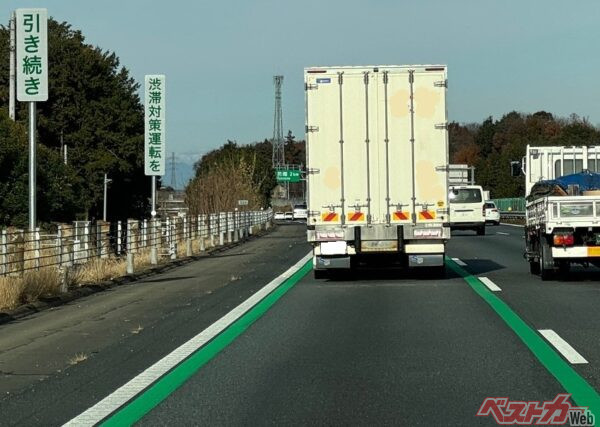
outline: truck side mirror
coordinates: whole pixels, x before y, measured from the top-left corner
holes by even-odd
[[[511,176],[513,177],[517,177],[521,175],[521,163],[518,161],[512,161],[510,162],[511,172]]]

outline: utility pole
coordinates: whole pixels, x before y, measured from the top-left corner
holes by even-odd
[[[16,50],[16,16],[14,11],[12,11],[9,23],[10,40],[9,49],[10,53],[9,56],[10,65],[9,63],[9,117],[14,121],[16,118],[16,62],[15,54]]]
[[[107,177],[107,173],[105,173],[104,176],[104,190],[103,211],[103,221],[106,222],[107,220],[107,187],[110,182],[112,182],[112,179],[108,179]]]

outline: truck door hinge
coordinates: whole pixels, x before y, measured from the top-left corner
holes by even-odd
[[[316,90],[318,89],[318,85],[316,84],[311,84],[305,83],[305,91],[312,90]]]
[[[448,82],[446,78],[445,80],[439,81],[435,81],[434,83],[434,87],[443,87],[448,88]]]
[[[309,125],[305,126],[305,131],[306,133],[313,132],[317,132],[319,131],[319,127],[317,126],[307,126]]]
[[[316,168],[310,168],[306,170],[306,173],[309,174],[318,174],[320,173],[320,169]]]
[[[435,129],[448,129],[448,123],[446,122],[442,123],[439,123],[434,125]]]

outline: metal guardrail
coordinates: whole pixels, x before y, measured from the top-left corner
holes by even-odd
[[[500,211],[500,215],[501,219],[525,219],[525,212],[513,211]]]
[[[52,230],[42,233],[39,228],[32,232],[11,227],[0,231],[0,276],[20,276],[29,271],[47,267],[54,267],[59,269],[76,267],[94,259],[119,258],[146,251],[156,250],[158,257],[176,258],[178,254],[178,246],[191,248],[194,242],[202,251],[207,246],[222,245],[226,242],[235,242],[255,232],[257,227],[264,228],[274,216],[271,209],[264,211],[250,211],[222,212],[195,216],[158,218],[152,219],[119,221],[111,223],[100,221],[76,221],[71,224],[55,225]]]

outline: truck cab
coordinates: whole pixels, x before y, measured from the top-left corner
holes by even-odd
[[[482,187],[477,185],[463,185],[459,186],[450,186],[448,198],[450,209],[450,226],[451,230],[474,230],[479,235],[485,235],[485,202]]]

